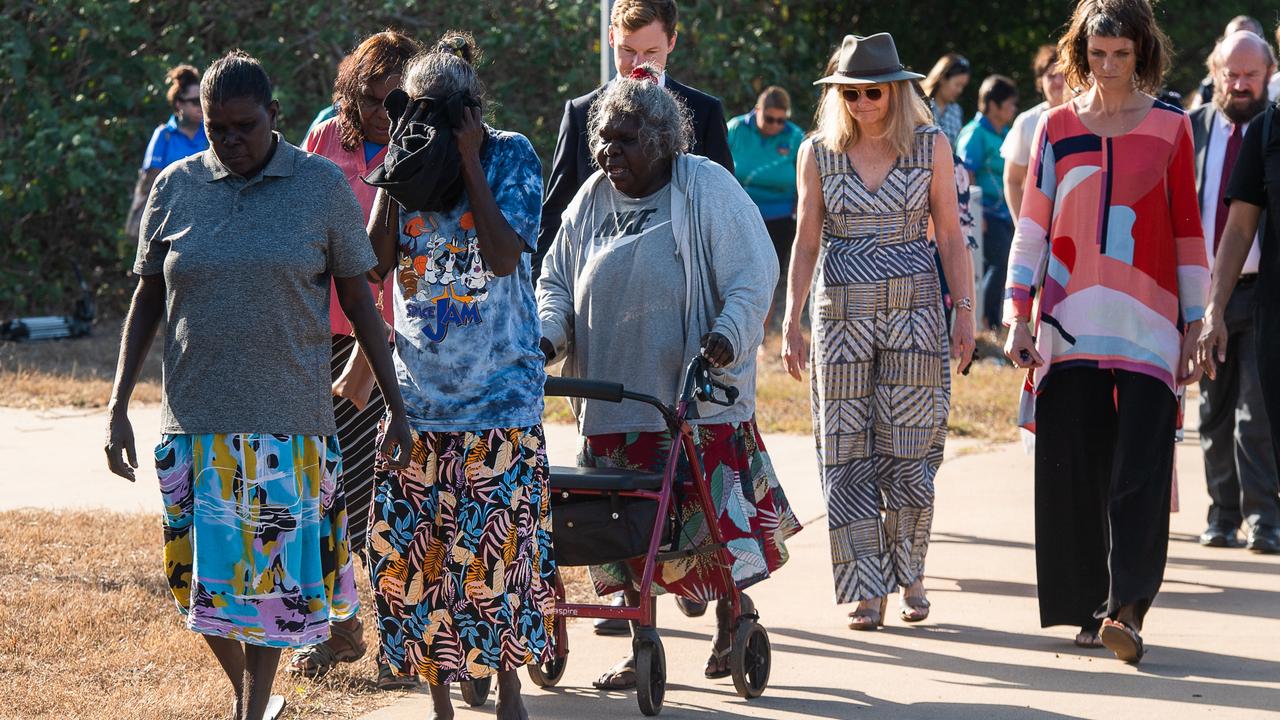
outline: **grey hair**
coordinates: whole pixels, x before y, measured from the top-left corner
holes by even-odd
[[[429,96],[441,96],[446,97],[460,91],[466,91],[484,107],[484,88],[473,66],[465,60],[451,53],[433,51],[419,54],[411,59],[406,66],[402,80],[402,87],[411,98],[419,98]]]
[[[693,126],[690,112],[683,102],[665,89],[651,81],[618,77],[591,107],[588,118],[587,136],[592,159],[596,155],[602,144],[599,133],[601,129],[612,121],[634,117],[639,123],[639,140],[644,153],[651,161],[667,159],[681,153],[687,153],[692,146]]]

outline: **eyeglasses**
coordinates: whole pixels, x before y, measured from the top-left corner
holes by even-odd
[[[877,87],[873,87],[865,90],[861,90],[857,88],[851,88],[843,89],[841,93],[845,101],[852,103],[856,103],[864,93],[869,100],[873,102],[880,101],[884,93],[884,89]]]
[[[786,124],[787,120],[787,116],[777,116],[761,115],[762,121],[765,125],[777,125],[781,126]]]

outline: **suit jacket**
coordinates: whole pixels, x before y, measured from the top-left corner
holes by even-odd
[[[1198,107],[1189,113],[1194,147],[1195,179],[1198,199],[1202,208],[1204,201],[1203,195],[1204,169],[1208,147],[1214,123],[1217,115],[1217,109],[1210,103]]]
[[[1205,201],[1203,193],[1205,166],[1209,142],[1216,120],[1218,112],[1214,104],[1210,103],[1198,107],[1188,113],[1191,124],[1194,148],[1195,179],[1199,208],[1203,208]],[[1255,243],[1262,243],[1267,215],[1265,209],[1260,218],[1256,239]],[[1210,257],[1211,266],[1214,258]]]
[[[543,205],[537,251],[533,259],[533,277],[535,282],[540,273],[542,260],[561,227],[561,215],[581,186],[594,171],[594,162],[589,150],[586,133],[588,111],[598,96],[609,85],[605,84],[588,94],[566,102]],[[715,97],[679,83],[668,75],[665,79],[665,88],[682,100],[691,111],[694,131],[692,154],[705,156],[723,166],[732,174],[734,167],[727,139],[727,128],[721,101]]]

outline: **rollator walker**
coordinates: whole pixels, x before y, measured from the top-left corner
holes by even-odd
[[[569,648],[564,618],[572,617],[621,619],[633,622],[637,703],[644,716],[657,716],[662,709],[667,679],[665,655],[661,638],[653,622],[654,597],[649,591],[659,563],[704,554],[712,555],[729,593],[733,622],[731,626],[730,672],[737,692],[746,700],[760,696],[767,687],[771,664],[769,636],[754,612],[744,614],[739,591],[732,577],[733,560],[718,526],[709,483],[695,444],[689,417],[696,414],[695,400],[729,407],[736,401],[738,390],[712,379],[706,359],[695,357],[687,368],[677,404],[673,409],[655,397],[626,390],[621,383],[548,377],[544,394],[617,403],[630,401],[647,404],[661,413],[674,441],[662,473],[610,468],[551,467],[550,482],[554,553],[559,567],[595,565],[643,557],[644,563],[638,587],[642,589],[639,607],[568,603],[558,575],[556,583],[555,660],[527,667],[532,682],[542,688],[557,685],[566,670]],[[707,520],[710,543],[674,550],[680,527],[675,497],[693,492]],[[687,467],[689,482],[678,482],[677,473]]]

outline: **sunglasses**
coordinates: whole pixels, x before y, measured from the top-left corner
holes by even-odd
[[[873,102],[878,102],[884,96],[884,91],[882,88],[874,87],[865,90],[861,90],[857,88],[851,88],[843,89],[841,93],[845,101],[852,103],[857,103],[864,93],[869,100]]]
[[[186,97],[178,97],[174,100],[178,103],[183,104],[199,104],[201,98],[197,95],[198,96]]]
[[[777,117],[772,117],[767,115],[763,115],[762,120],[765,125],[786,125],[787,119],[785,116]]]

